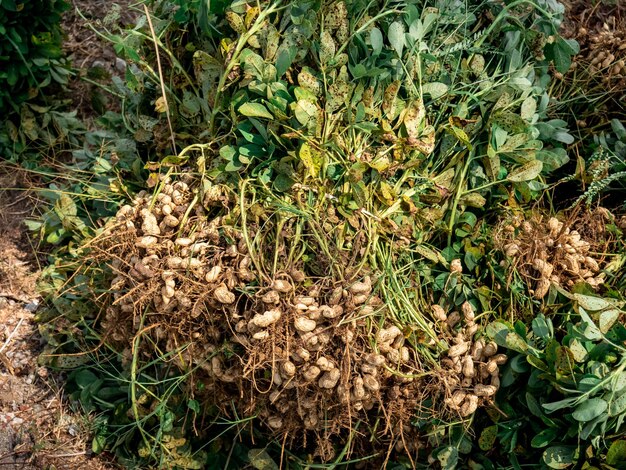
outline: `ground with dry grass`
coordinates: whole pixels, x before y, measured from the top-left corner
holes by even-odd
[[[46,261],[28,235],[24,220],[36,215],[38,182],[6,164],[0,167],[0,274],[0,467],[5,468],[35,469],[46,468],[96,470],[114,467],[101,458],[92,459],[90,439],[91,432],[89,419],[72,409],[64,398],[62,388],[63,378],[38,365],[38,357],[42,350],[43,340],[33,319],[41,301],[36,286],[41,266]],[[105,17],[111,6],[93,0],[76,0],[64,19],[64,27],[67,37],[65,48],[80,76],[86,75],[89,68],[102,67],[107,74],[115,73],[115,55],[112,48],[87,27],[87,22]],[[69,86],[74,105],[86,119],[94,116],[93,106],[94,86],[81,81],[78,76]],[[129,21],[128,2],[120,2],[124,21]]]
[[[42,347],[42,340],[34,319],[40,300],[36,287],[41,261],[25,230],[24,220],[32,215],[36,202],[28,188],[33,182],[22,180],[19,174],[7,168],[0,168],[0,187],[13,189],[0,191],[0,465],[4,468],[16,468],[30,469],[45,468],[98,470],[112,467],[103,462],[91,459],[87,439],[90,433],[88,419],[72,411],[64,401],[61,389],[62,377],[51,373],[44,367],[38,366],[38,357]]]

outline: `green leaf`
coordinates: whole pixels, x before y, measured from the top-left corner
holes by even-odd
[[[589,315],[583,307],[579,305],[578,312],[582,319],[581,325],[584,329],[583,330],[583,334],[586,339],[593,340],[600,340],[603,336],[600,330],[595,324]]]
[[[482,432],[480,437],[478,441],[480,449],[484,451],[491,450],[496,440],[498,428],[497,425],[491,425],[493,426],[486,427]]]
[[[570,398],[542,405],[544,409],[545,409],[549,412],[551,412],[562,409],[572,407],[576,402],[576,398]]]
[[[456,468],[458,461],[458,451],[456,447],[451,446],[447,446],[437,452],[436,457],[440,464],[442,470],[453,470]]]
[[[609,309],[611,310],[606,310],[601,313],[599,319],[599,327],[601,332],[605,334],[609,331],[615,322],[619,318],[621,311],[617,309]]]
[[[541,431],[532,439],[531,443],[531,447],[536,448],[541,448],[545,447],[551,443],[559,434],[559,430],[553,428],[549,428]]]
[[[626,391],[616,398],[612,400],[609,406],[609,416],[612,417],[618,416],[623,413],[626,409]]]
[[[506,335],[505,342],[504,346],[515,351],[522,352],[527,352],[528,346],[522,337],[518,334],[514,332],[511,332]]]
[[[613,392],[617,392],[622,390],[626,388],[626,371],[622,371],[617,374],[613,376],[613,378],[611,382],[610,388]]]
[[[549,372],[550,369],[546,363],[540,359],[532,355],[527,355],[526,358],[529,364],[538,369],[545,372]]]
[[[520,182],[532,180],[538,177],[541,172],[543,167],[543,163],[538,160],[533,160],[515,169],[508,175],[507,179],[512,182]]]
[[[544,414],[536,398],[530,393],[526,391],[526,401],[529,411],[535,416],[540,418],[544,418]]]
[[[266,450],[262,449],[250,449],[248,452],[248,456],[250,463],[255,469],[260,470],[277,470],[280,468],[269,455]]]
[[[566,150],[562,148],[555,148],[548,150],[542,149],[536,152],[536,158],[544,163],[544,171],[550,172],[556,170],[564,165],[569,162],[569,157]]]
[[[228,145],[220,148],[219,153],[221,157],[228,161],[232,161],[235,156],[236,156],[237,152],[237,150],[232,146]]]
[[[239,113],[245,116],[250,117],[259,117],[269,119],[274,119],[274,116],[269,112],[265,106],[259,103],[245,103],[239,107]]]
[[[106,446],[106,437],[102,434],[96,434],[93,439],[92,442],[92,449],[93,453],[98,454],[102,453],[105,450]]]
[[[199,85],[209,87],[215,82],[217,82],[222,72],[222,64],[216,59],[200,49],[193,54],[193,67],[196,80]]]
[[[566,469],[574,463],[574,455],[575,449],[574,447],[558,446],[554,446],[547,449],[543,454],[543,460],[550,468],[557,469]]]
[[[74,375],[74,380],[79,387],[83,389],[87,387],[98,380],[95,374],[88,370],[84,369],[77,372],[75,376]]]
[[[391,45],[397,53],[401,57],[403,51],[405,43],[405,35],[404,26],[402,22],[398,21],[394,21],[389,27],[388,34],[388,38]]]
[[[374,27],[370,31],[370,43],[373,49],[374,55],[379,55],[383,48],[383,36],[380,30]]]
[[[447,94],[449,87],[445,83],[437,82],[430,82],[432,83],[427,83],[422,86],[422,90],[424,94],[430,94],[431,98],[435,100]]]
[[[193,399],[189,399],[188,402],[188,408],[195,412],[196,414],[200,414],[200,405],[198,401]]]
[[[593,398],[588,400],[587,400],[580,404],[573,413],[572,417],[578,421],[585,422],[590,421],[596,418],[602,414],[606,411],[608,407],[608,403],[604,399],[600,398]]]
[[[552,61],[557,71],[561,73],[565,73],[569,70],[571,63],[571,57],[575,55],[579,52],[580,48],[578,44],[575,40],[567,40],[557,35],[555,42],[546,45],[544,49],[546,58]]]
[[[509,326],[504,323],[500,321],[490,323],[487,327],[486,330],[487,335],[496,342],[499,346],[506,347],[506,338],[511,330]]]
[[[608,451],[606,457],[606,463],[610,465],[623,465],[626,461],[626,439],[621,439],[613,442]]]
[[[543,314],[541,314],[533,320],[532,323],[532,329],[534,334],[538,337],[545,340],[550,337],[550,329]]]
[[[289,191],[295,182],[288,176],[284,174],[278,174],[273,184],[273,187],[276,191],[281,192]]]

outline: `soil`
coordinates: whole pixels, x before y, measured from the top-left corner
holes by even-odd
[[[64,401],[60,386],[61,378],[44,367],[39,367],[37,359],[43,343],[33,318],[41,300],[37,293],[36,285],[40,270],[41,262],[27,234],[24,220],[33,215],[38,202],[29,189],[33,184],[24,174],[6,165],[0,165],[0,188],[12,188],[0,190],[0,467],[11,469],[38,469],[45,468],[97,470],[115,468],[103,461],[90,458],[89,418],[72,412]]]
[[[38,357],[44,344],[33,319],[41,301],[36,285],[45,257],[41,256],[29,235],[24,221],[36,214],[37,207],[36,188],[38,183],[16,168],[0,162],[0,467],[8,469],[66,469],[97,470],[118,468],[104,459],[92,456],[90,418],[72,410],[62,394],[63,376],[38,365]],[[101,27],[107,15],[111,27],[123,26],[133,23],[134,13],[127,0],[119,2],[119,10],[115,4],[93,0],[73,0],[71,8],[65,15],[63,25],[66,35],[65,49],[76,71],[76,76],[69,84],[69,95],[72,99],[72,106],[87,123],[102,112],[102,107],[114,108],[112,97],[96,85],[82,80],[85,76],[96,82],[103,83],[115,75],[122,75],[124,64],[117,60],[112,45],[99,37],[89,26],[90,21]],[[108,15],[116,10],[119,14]]]
[[[114,76],[123,78],[126,66],[124,61],[116,56],[113,43],[94,31],[115,34],[126,27],[132,27],[137,16],[139,7],[129,0],[119,0],[113,3],[94,0],[71,0],[72,8],[65,14],[63,27],[66,35],[64,48],[76,74],[69,84],[68,95],[72,101],[72,106],[83,120],[90,122],[107,111],[119,111],[119,100],[107,91]]]

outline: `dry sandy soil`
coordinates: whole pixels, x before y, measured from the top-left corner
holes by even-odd
[[[38,365],[38,358],[43,346],[34,317],[41,300],[37,293],[36,285],[41,265],[45,260],[26,232],[24,220],[34,215],[37,207],[36,191],[28,188],[37,187],[37,182],[29,179],[26,174],[0,162],[0,469],[67,469],[96,470],[117,468],[113,465],[91,455],[90,418],[71,410],[63,396],[62,385],[63,377]],[[100,39],[88,26],[87,22],[99,22],[114,8],[112,3],[95,0],[72,0],[73,6],[64,17],[64,28],[67,36],[65,47],[81,77],[89,68],[102,67],[107,74],[117,73],[115,55],[111,46]],[[70,95],[83,118],[93,117],[92,98],[93,87],[76,78],[70,85]],[[118,21],[125,25],[133,22],[127,0],[119,1],[122,14]]]
[[[37,359],[42,347],[42,340],[33,318],[40,302],[36,289],[40,260],[26,233],[23,221],[32,215],[36,204],[32,191],[24,189],[32,186],[32,182],[25,179],[23,174],[8,166],[0,167],[0,193],[0,468],[13,469],[68,469],[99,470],[113,467],[100,460],[92,459],[90,455],[89,430],[89,419],[69,410],[58,385],[63,378],[38,365]]]

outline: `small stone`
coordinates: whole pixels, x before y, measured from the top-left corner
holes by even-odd
[[[71,436],[75,437],[79,434],[79,430],[77,426],[74,424],[70,424],[68,427],[68,432]]]
[[[123,73],[124,72],[126,71],[127,63],[122,59],[118,57],[116,57],[115,62],[115,67],[118,71]]]
[[[32,313],[36,312],[39,306],[39,302],[38,300],[34,300],[34,301],[27,303],[23,308],[28,311]]]
[[[96,68],[105,69],[105,64],[103,61],[99,60],[95,60],[92,64],[92,68]]]

